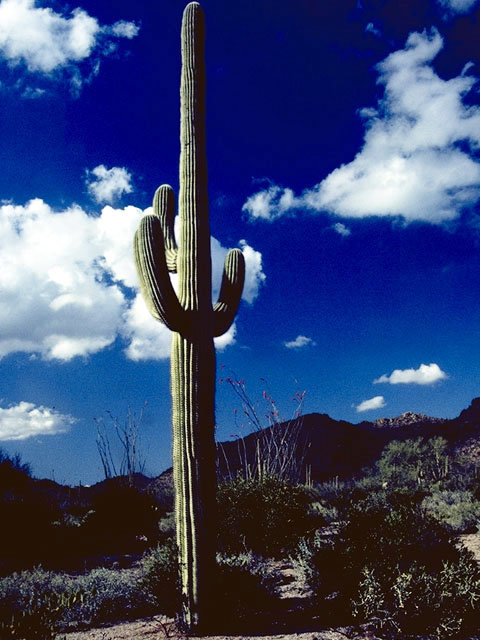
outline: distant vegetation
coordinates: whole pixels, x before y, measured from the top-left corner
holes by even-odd
[[[218,498],[219,531],[217,545],[219,603],[215,610],[224,614],[217,624],[233,632],[233,620],[239,628],[255,620],[254,611],[275,610],[274,578],[264,564],[268,558],[289,559],[312,591],[302,615],[324,625],[361,627],[381,638],[467,638],[480,631],[480,571],[476,559],[459,544],[459,535],[476,532],[480,522],[480,469],[474,443],[458,448],[439,436],[390,441],[375,461],[356,475],[331,477],[328,481],[300,483],[287,476],[252,473],[227,474],[219,481]],[[0,553],[0,638],[54,638],[59,631],[159,613],[174,615],[178,605],[171,477],[168,473],[152,481],[139,474],[109,479],[91,488],[72,488],[33,479],[27,464],[0,451],[0,519],[2,523]]]

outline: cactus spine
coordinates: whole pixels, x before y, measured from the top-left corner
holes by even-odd
[[[245,267],[243,255],[239,249],[230,250],[226,258],[218,302],[212,308],[210,236],[208,213],[205,112],[204,16],[199,3],[193,2],[186,6],[183,16],[181,40],[182,56],[181,88],[180,165],[179,213],[181,225],[180,243],[178,248],[174,236],[174,195],[170,186],[162,185],[154,195],[154,214],[144,216],[135,235],[134,246],[135,258],[142,294],[152,315],[172,330],[171,375],[173,446],[176,524],[182,599],[182,621],[189,631],[199,631],[208,623],[209,609],[212,605],[212,579],[215,561],[215,456],[214,433],[215,355],[213,338],[226,332],[232,323],[237,311],[243,288]],[[170,282],[169,272],[179,272],[178,296]]]

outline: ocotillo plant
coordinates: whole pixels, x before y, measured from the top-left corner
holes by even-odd
[[[172,330],[171,376],[175,504],[182,600],[182,618],[186,629],[199,630],[208,624],[209,609],[212,605],[212,581],[215,559],[215,456],[214,433],[215,357],[213,338],[227,332],[237,311],[243,288],[245,269],[243,254],[237,248],[227,253],[218,303],[212,306],[210,234],[208,214],[205,111],[204,16],[199,4],[194,2],[187,5],[183,16],[181,42],[182,47],[180,149],[180,186],[178,211],[181,223],[180,243],[177,249],[174,234],[174,196],[170,186],[162,185],[154,195],[154,215],[144,216],[134,237],[135,259],[142,293],[152,315]],[[178,272],[178,296],[171,284],[169,272]]]

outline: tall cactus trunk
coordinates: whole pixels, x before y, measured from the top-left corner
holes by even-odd
[[[182,25],[182,47],[179,214],[181,225],[180,245],[177,250],[174,235],[174,193],[168,185],[159,186],[154,199],[154,215],[143,216],[134,241],[135,258],[142,294],[152,315],[173,331],[171,362],[172,419],[176,525],[182,600],[182,623],[189,632],[198,632],[208,627],[213,602],[212,583],[215,571],[215,456],[214,433],[215,355],[213,338],[226,332],[233,322],[242,293],[245,271],[243,255],[238,249],[231,250],[226,258],[219,300],[212,309],[210,234],[208,212],[205,112],[204,18],[199,3],[193,2],[185,8]],[[171,285],[169,272],[178,271],[179,279],[178,297]]]
[[[199,336],[186,339],[176,332],[173,337],[171,365],[171,375],[173,406],[173,458],[175,493],[175,515],[182,598],[182,620],[185,628],[198,631],[208,623],[212,601],[212,581],[215,570],[215,547],[216,539],[215,516],[215,457],[214,434],[214,401],[212,381],[215,374],[215,359],[213,346]]]
[[[212,601],[210,583],[215,569],[215,493],[214,398],[215,360],[213,340],[213,312],[211,302],[211,260],[208,210],[205,111],[204,26],[202,12],[197,5],[189,5],[184,12],[181,39],[182,45],[180,159],[180,179],[179,210],[181,218],[181,236],[178,256],[179,300],[183,308],[194,313],[197,317],[189,335],[185,336],[175,333],[173,337],[171,364],[174,480],[176,487],[176,525],[182,593],[183,622],[188,629],[197,628],[208,615],[208,606]]]

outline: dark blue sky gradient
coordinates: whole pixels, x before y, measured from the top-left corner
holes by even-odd
[[[217,0],[203,0],[207,23],[207,114],[210,212],[212,233],[226,248],[243,239],[261,255],[266,280],[252,306],[243,302],[237,320],[237,343],[218,354],[219,377],[232,370],[245,379],[254,399],[260,399],[266,380],[285,417],[290,416],[294,391],[307,391],[305,409],[356,422],[413,411],[453,418],[480,393],[478,363],[480,338],[478,197],[472,197],[466,210],[449,224],[407,223],[401,218],[338,218],[331,212],[294,211],[275,221],[248,220],[243,206],[248,197],[272,184],[291,188],[297,195],[319,183],[337,168],[352,161],[363,145],[365,126],[358,110],[376,105],[383,95],[375,65],[404,46],[409,33],[437,27],[445,45],[431,65],[444,80],[459,76],[466,63],[473,62],[470,74],[479,77],[479,8],[463,15],[446,15],[435,1],[253,0],[225,4]],[[65,80],[55,82],[36,73],[34,80],[49,91],[39,99],[22,99],[13,84],[22,75],[30,77],[21,65],[12,69],[0,56],[0,142],[3,160],[0,175],[0,199],[20,205],[39,197],[60,212],[74,203],[93,216],[100,216],[101,207],[90,198],[85,182],[86,171],[100,165],[128,168],[134,189],[115,204],[148,208],[157,185],[168,182],[178,193],[180,30],[183,2],[84,1],[79,5],[103,25],[129,19],[141,27],[137,37],[119,42],[117,53],[101,59],[99,73],[73,98]],[[67,433],[0,442],[8,452],[19,451],[37,475],[71,483],[93,483],[103,476],[95,444],[95,420],[109,410],[122,419],[129,406],[138,411],[145,406],[142,430],[149,473],[158,473],[170,464],[170,430],[169,369],[168,360],[132,362],[123,353],[125,343],[121,337],[95,354],[62,362],[15,351],[0,360],[0,396],[3,408],[27,401],[77,418]],[[416,369],[422,364],[436,363],[449,377],[434,384],[373,384],[373,380],[396,369]],[[218,436],[223,439],[234,433],[233,410],[239,404],[224,383],[217,392]],[[378,395],[384,396],[385,406],[377,411],[357,413],[359,402]],[[302,334],[316,343],[296,350],[283,345]],[[341,221],[351,233],[342,237],[331,226]],[[464,101],[478,106],[478,84]],[[67,7],[42,3],[61,13]],[[79,67],[87,75],[89,61]]]

